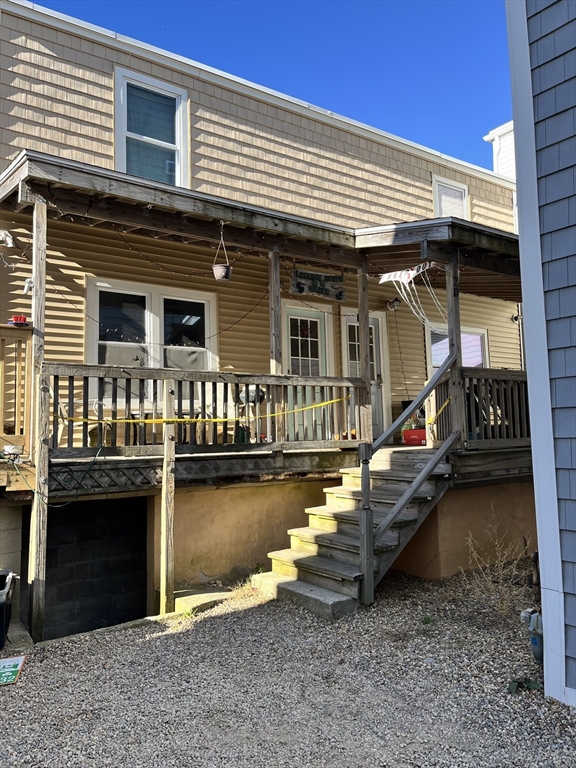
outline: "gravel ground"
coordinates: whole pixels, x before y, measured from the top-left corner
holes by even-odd
[[[79,636],[38,647],[30,654],[18,684],[0,688],[2,713],[1,766],[184,767],[326,766],[376,768],[567,766],[576,766],[576,711],[545,699],[538,689],[508,694],[509,680],[526,677],[541,681],[540,670],[531,658],[526,631],[517,619],[492,621],[464,594],[458,578],[435,584],[393,573],[383,581],[376,604],[332,625],[288,604],[266,603],[248,587],[241,588],[228,602],[195,617],[103,634]]]

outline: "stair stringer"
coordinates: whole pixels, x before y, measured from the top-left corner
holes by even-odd
[[[446,480],[436,482],[435,493],[433,497],[420,506],[417,518],[412,524],[405,526],[399,530],[399,539],[397,547],[392,551],[382,557],[379,569],[375,573],[375,586],[379,583],[417,531],[445,494],[450,489],[450,483]],[[388,529],[381,535],[384,536]]]

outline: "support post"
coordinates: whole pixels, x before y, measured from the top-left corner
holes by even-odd
[[[360,599],[362,604],[369,605],[374,602],[374,551],[373,528],[373,515],[370,503],[370,470],[369,463],[372,456],[372,443],[360,443],[359,448],[359,456],[361,467],[361,477],[362,507],[360,511],[360,569],[363,575]]]
[[[460,449],[467,444],[465,409],[465,403],[462,374],[462,358],[460,312],[459,283],[459,273],[457,260],[446,264],[446,280],[449,350],[449,355],[456,354],[456,360],[451,369],[449,387],[452,430],[458,430],[461,436],[455,447]]]
[[[29,631],[34,642],[40,642],[43,638],[45,603],[48,497],[50,400],[49,377],[42,371],[36,379],[38,383],[35,412],[37,436],[35,492],[32,507],[30,529],[30,539],[28,573],[29,597]]]
[[[32,297],[32,356],[33,374],[30,379],[32,383],[32,391],[30,395],[31,410],[30,437],[30,457],[34,464],[36,453],[36,411],[34,400],[38,391],[38,379],[44,358],[45,326],[46,265],[47,215],[46,201],[38,195],[31,192],[27,186],[22,184],[19,191],[19,201],[33,200],[33,222],[32,277],[33,282]]]
[[[370,360],[370,330],[368,284],[367,266],[365,262],[358,272],[358,312],[359,334],[359,377],[366,382],[364,390],[359,392],[359,417],[360,421],[358,437],[364,441],[372,442],[372,418],[371,395]]]
[[[175,424],[166,422],[163,426],[164,434],[164,451],[162,481],[161,510],[160,553],[160,614],[173,612],[175,605],[174,592],[174,516],[175,494]],[[163,414],[165,420],[174,419],[175,409],[174,403],[175,389],[175,383],[173,379],[169,379],[164,382],[164,393]]]
[[[278,248],[276,246],[269,254],[269,290],[268,294],[269,304],[270,348],[270,373],[274,375],[280,375],[282,372],[282,339],[281,316],[281,291],[280,268],[280,256]]]

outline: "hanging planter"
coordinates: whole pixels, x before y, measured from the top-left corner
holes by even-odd
[[[227,281],[230,279],[232,272],[232,267],[228,264],[214,264],[212,268],[214,277],[217,281]]]
[[[223,236],[223,229],[224,223],[221,219],[220,223],[221,229],[221,235],[212,268],[214,277],[217,281],[227,281],[230,279],[232,272],[232,266],[230,265]],[[225,263],[218,264],[217,261],[219,254],[221,248],[225,258]]]

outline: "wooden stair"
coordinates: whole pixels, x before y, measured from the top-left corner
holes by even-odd
[[[362,571],[360,567],[360,514],[362,505],[361,482],[361,468],[340,469],[343,485],[325,489],[326,504],[306,509],[309,519],[308,527],[289,529],[290,548],[268,553],[272,563],[272,572],[254,575],[251,582],[267,596],[299,603],[324,618],[338,618],[356,610],[361,596]],[[370,463],[370,504],[373,511],[374,531],[383,525],[383,532],[374,545],[374,561],[375,583],[380,580],[448,488],[450,467],[446,462],[440,463],[398,515],[394,519],[393,508],[421,471],[435,455],[438,449],[404,448],[391,446],[382,448],[375,453]]]

